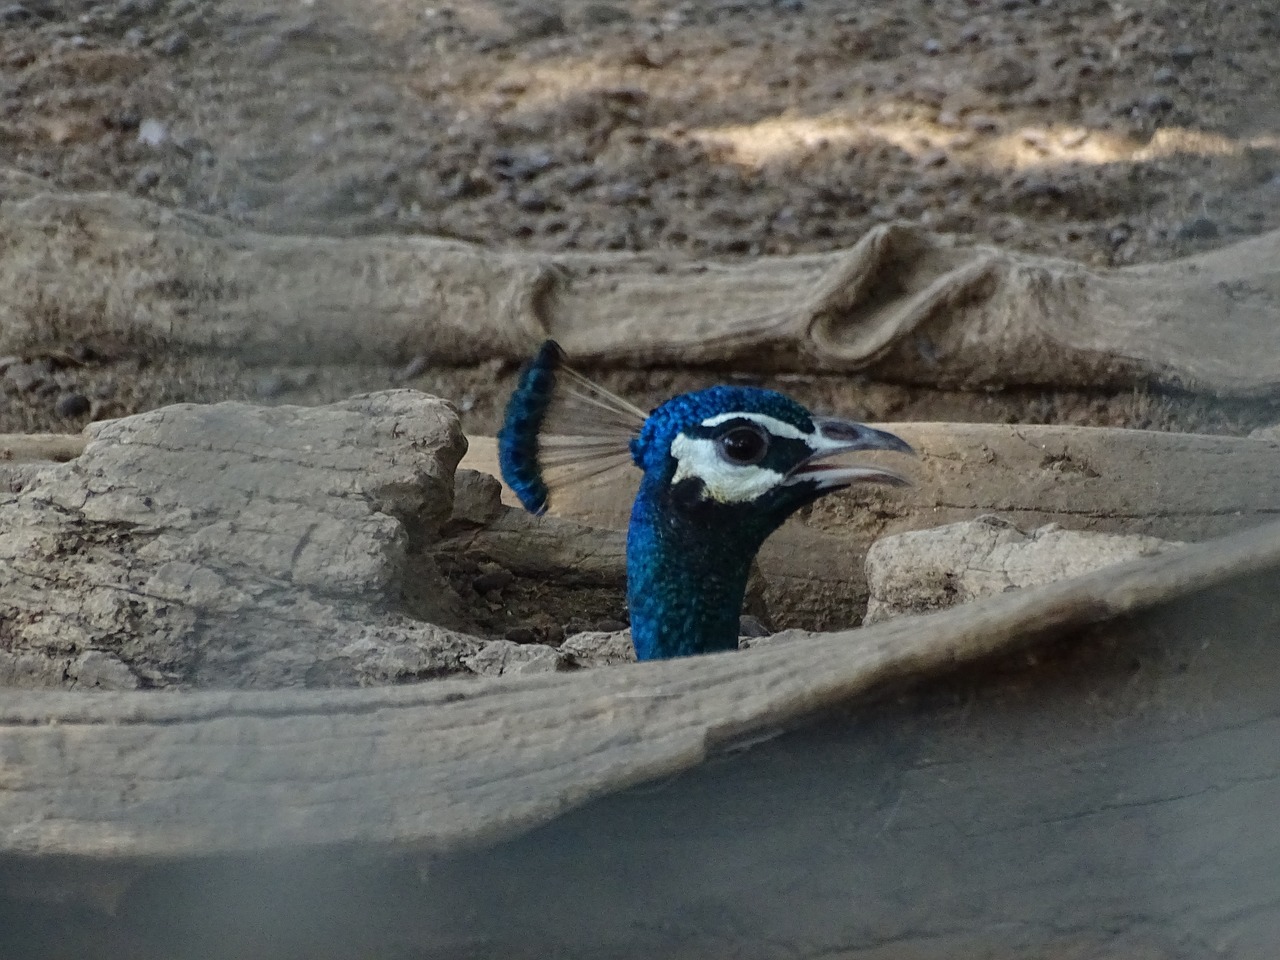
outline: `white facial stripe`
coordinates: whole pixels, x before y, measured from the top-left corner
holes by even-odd
[[[715,441],[705,438],[691,438],[681,433],[672,441],[671,454],[678,461],[673,483],[689,478],[697,478],[703,482],[707,497],[723,503],[732,503],[750,501],[772,489],[783,481],[783,475],[773,470],[757,466],[735,466],[725,462],[720,456]]]
[[[738,419],[748,420],[757,424],[773,435],[781,438],[803,440],[812,445],[817,433],[805,433],[793,425],[764,414],[752,413],[730,412],[711,417],[701,422],[702,427],[713,427],[728,421]]]

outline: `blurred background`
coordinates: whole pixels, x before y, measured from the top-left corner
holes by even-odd
[[[874,224],[897,219],[971,240],[1103,266],[1156,261],[1219,246],[1280,225],[1280,94],[1274,63],[1280,13],[1263,3],[958,0],[844,3],[837,0],[729,0],[682,2],[317,0],[266,5],[244,0],[25,0],[0,6],[0,164],[43,178],[53,189],[122,191],[263,231],[345,236],[388,232],[447,236],[497,247],[549,251],[646,251],[727,260],[849,247]],[[401,383],[454,399],[472,432],[492,432],[514,372],[503,365],[447,368],[424,354],[390,366],[280,366],[212,356],[186,357],[68,342],[35,366],[0,375],[0,431],[77,431],[84,423],[187,399],[317,403]],[[811,405],[869,418],[1057,422],[1242,433],[1278,419],[1275,408],[1177,396],[1021,392],[974,396],[799,375],[785,387]],[[608,373],[604,379],[643,405],[734,373],[654,369]]]

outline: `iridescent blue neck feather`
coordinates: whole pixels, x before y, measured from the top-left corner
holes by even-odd
[[[633,642],[639,660],[690,655],[737,648],[739,616],[753,559],[766,538],[794,512],[828,492],[859,482],[904,483],[898,474],[876,466],[834,466],[821,461],[835,454],[870,449],[910,452],[910,447],[894,435],[844,420],[814,416],[794,400],[768,389],[721,386],[673,397],[648,415],[566,367],[561,349],[549,340],[525,369],[509,403],[499,438],[499,459],[504,479],[530,512],[542,513],[555,486],[609,470],[628,459],[644,473],[633,505],[627,539],[628,593]]]

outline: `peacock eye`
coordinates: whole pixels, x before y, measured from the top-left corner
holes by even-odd
[[[759,463],[764,457],[768,449],[768,438],[760,429],[755,427],[741,426],[730,430],[717,440],[718,448],[723,459],[734,465],[745,466]]]

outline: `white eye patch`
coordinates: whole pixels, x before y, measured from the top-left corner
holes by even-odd
[[[740,466],[727,463],[720,455],[715,441],[707,438],[692,438],[680,433],[672,443],[670,454],[678,461],[672,483],[677,483],[684,479],[695,478],[702,481],[707,497],[723,503],[733,503],[750,501],[774,488],[783,481],[784,475],[776,471],[756,465]]]
[[[748,420],[758,425],[775,437],[787,439],[803,440],[812,445],[814,433],[806,433],[791,424],[768,415],[756,413],[729,412],[711,417],[701,422],[702,427],[713,427],[732,420]]]

